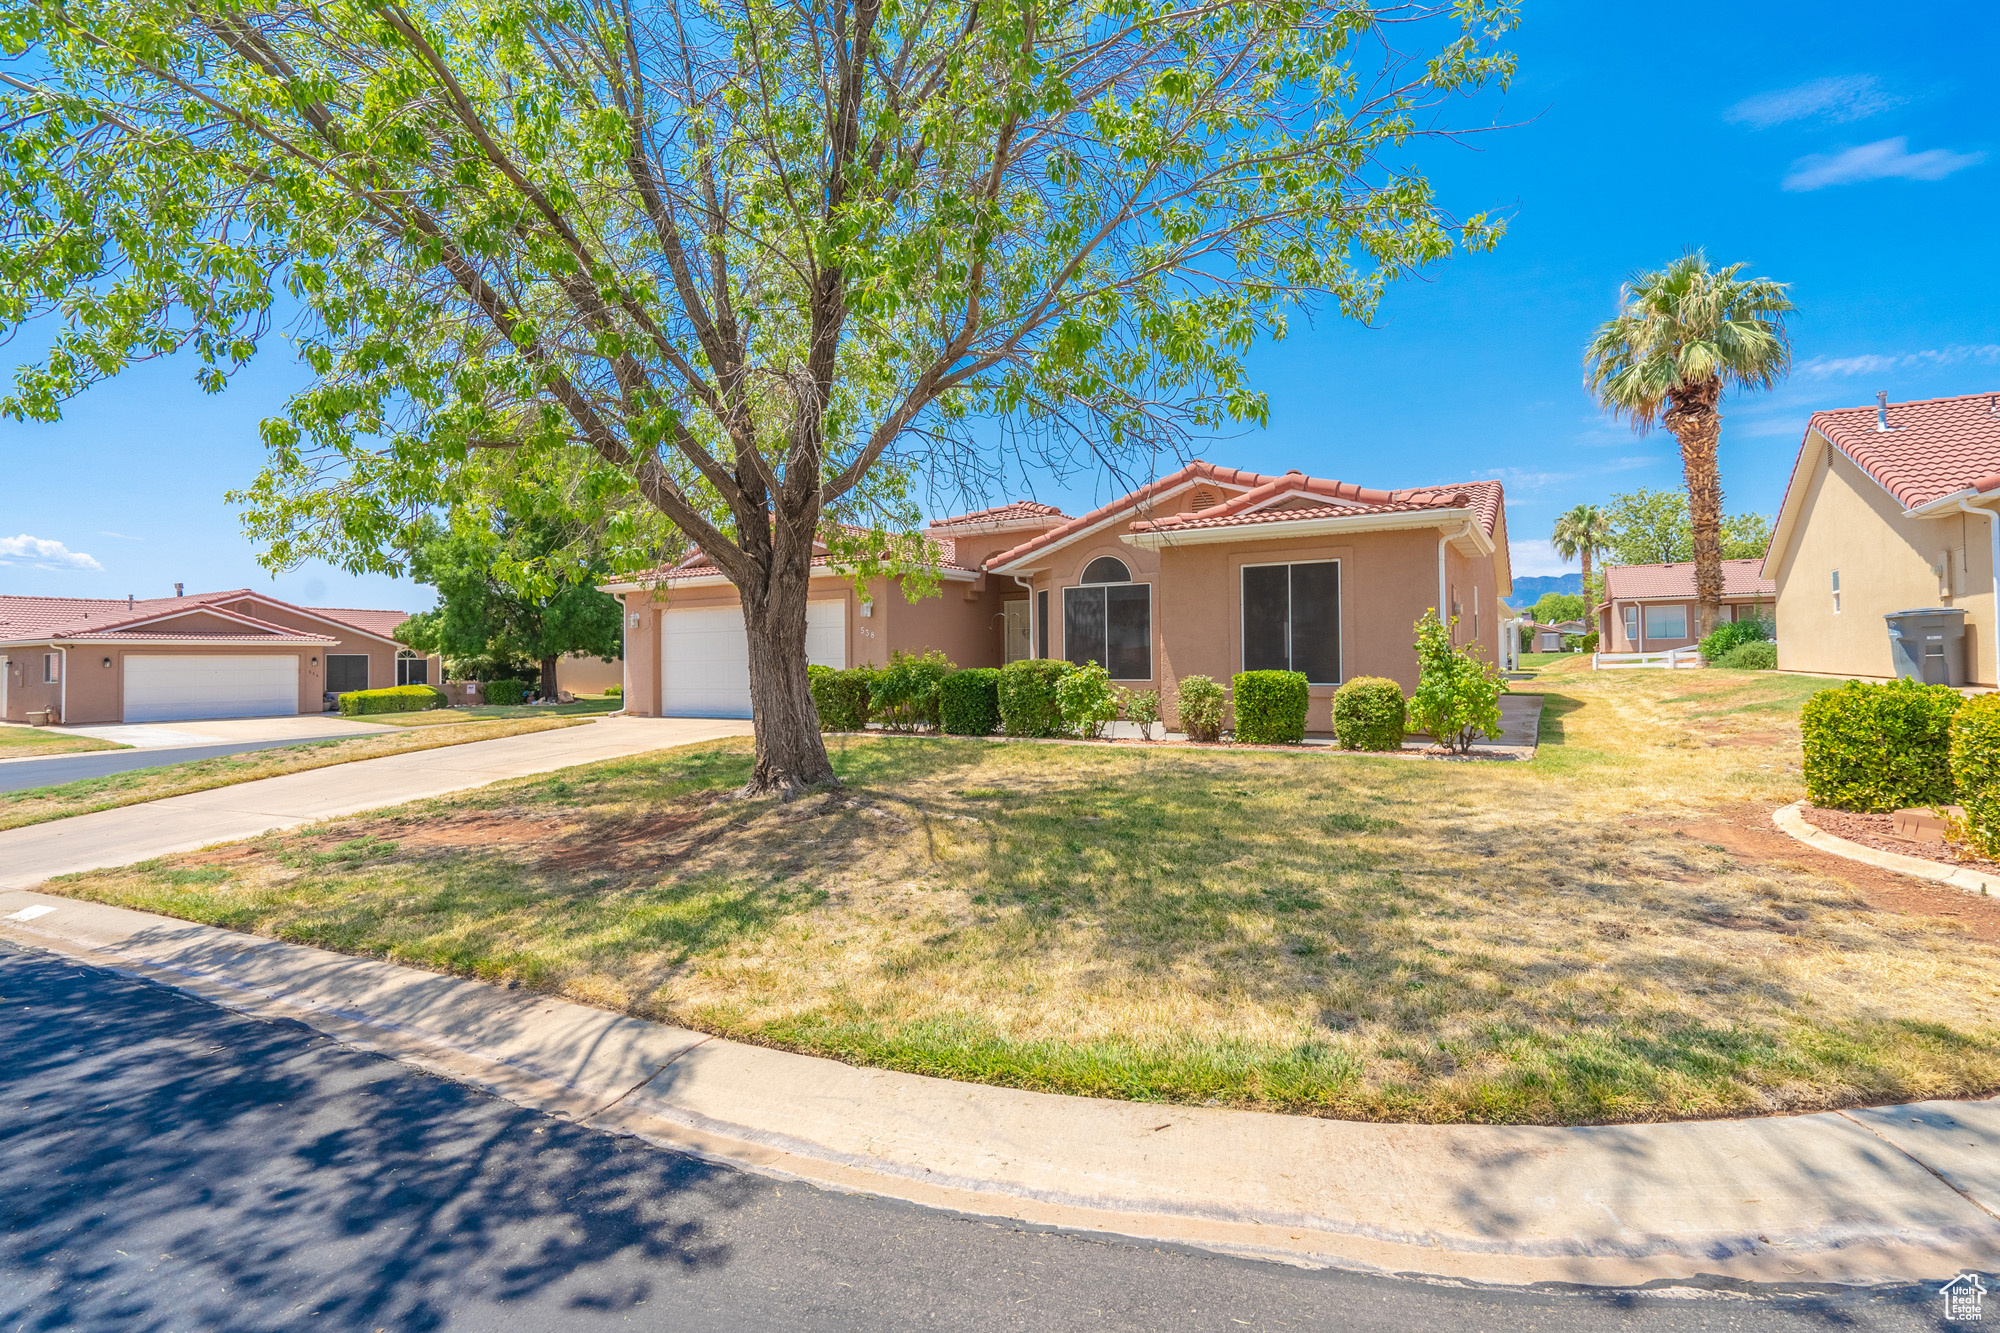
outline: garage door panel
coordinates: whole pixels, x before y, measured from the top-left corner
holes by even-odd
[[[669,610],[661,617],[661,710],[666,716],[751,718],[748,645],[740,606],[731,606]],[[809,663],[840,668],[847,666],[845,601],[816,601],[808,604],[807,651]]]
[[[128,655],[124,660],[123,721],[146,722],[298,714],[299,710],[299,659],[293,655]]]

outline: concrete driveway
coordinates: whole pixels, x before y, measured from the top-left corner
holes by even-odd
[[[120,865],[325,819],[482,786],[494,781],[729,736],[752,734],[749,721],[612,717],[580,726],[357,761],[0,832],[0,888],[28,888],[54,875]]]
[[[394,730],[390,726],[344,718],[336,714],[304,714],[284,716],[148,723],[97,724],[50,728],[57,733],[87,736],[137,748],[155,749],[253,742],[290,743]]]

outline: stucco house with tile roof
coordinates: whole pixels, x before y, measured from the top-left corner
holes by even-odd
[[[1986,393],[1900,403],[1889,403],[1817,412],[1810,418],[1761,571],[1776,586],[1778,667],[1788,671],[1883,679],[1895,675],[1885,614],[1928,607],[1955,607],[1965,611],[1967,677],[1973,684],[2000,685],[2000,622],[1996,622],[2000,544],[2000,394]]]
[[[1595,608],[1600,653],[1662,652],[1699,643],[1699,614],[1693,562],[1605,566],[1605,599]],[[1721,620],[1775,619],[1776,582],[1762,575],[1762,559],[1724,560]]]
[[[1197,460],[1078,517],[1036,502],[1017,502],[938,520],[927,529],[938,550],[942,596],[910,602],[880,578],[860,597],[824,557],[816,558],[808,612],[808,659],[831,667],[886,662],[891,651],[943,650],[960,666],[996,666],[1028,656],[1099,662],[1125,688],[1170,691],[1179,676],[1205,673],[1223,682],[1245,669],[1299,669],[1311,680],[1308,728],[1330,730],[1330,697],[1339,683],[1358,675],[1383,675],[1415,688],[1414,623],[1430,607],[1458,616],[1457,641],[1478,644],[1497,663],[1503,599],[1512,589],[1500,482],[1383,491],[1293,472],[1274,477]],[[635,713],[748,716],[747,648],[735,589],[704,558],[605,587],[626,599],[626,707]]]
[[[171,598],[98,599],[0,595],[0,720],[21,722],[33,711],[65,723],[148,722],[320,712],[326,693],[407,683],[437,683],[439,660],[417,656],[391,637],[408,613],[373,609],[303,607],[247,589],[180,595]]]

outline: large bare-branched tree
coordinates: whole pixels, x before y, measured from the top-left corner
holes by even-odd
[[[275,325],[291,336],[315,379],[264,429],[271,462],[247,493],[248,523],[274,566],[320,555],[358,567],[392,567],[399,527],[446,498],[472,450],[527,450],[574,483],[576,504],[645,505],[700,548],[740,590],[747,625],[760,792],[833,781],[807,688],[804,634],[808,576],[816,539],[850,567],[886,559],[922,571],[910,485],[923,471],[988,486],[1036,448],[1128,461],[1265,410],[1242,368],[1247,348],[1315,304],[1365,319],[1388,282],[1496,233],[1481,215],[1454,221],[1410,158],[1415,139],[1445,134],[1444,101],[1507,78],[1508,0],[1382,8],[1346,0],[418,0],[0,0],[0,188],[6,191],[0,327],[48,319],[56,336],[0,409],[46,420],[72,395],[140,358],[189,351],[216,388]]]

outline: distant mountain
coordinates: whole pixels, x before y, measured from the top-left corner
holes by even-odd
[[[1556,576],[1516,577],[1513,581],[1513,591],[1508,600],[1509,604],[1521,610],[1530,609],[1542,595],[1549,592],[1581,594],[1583,590],[1581,572],[1575,572]]]

